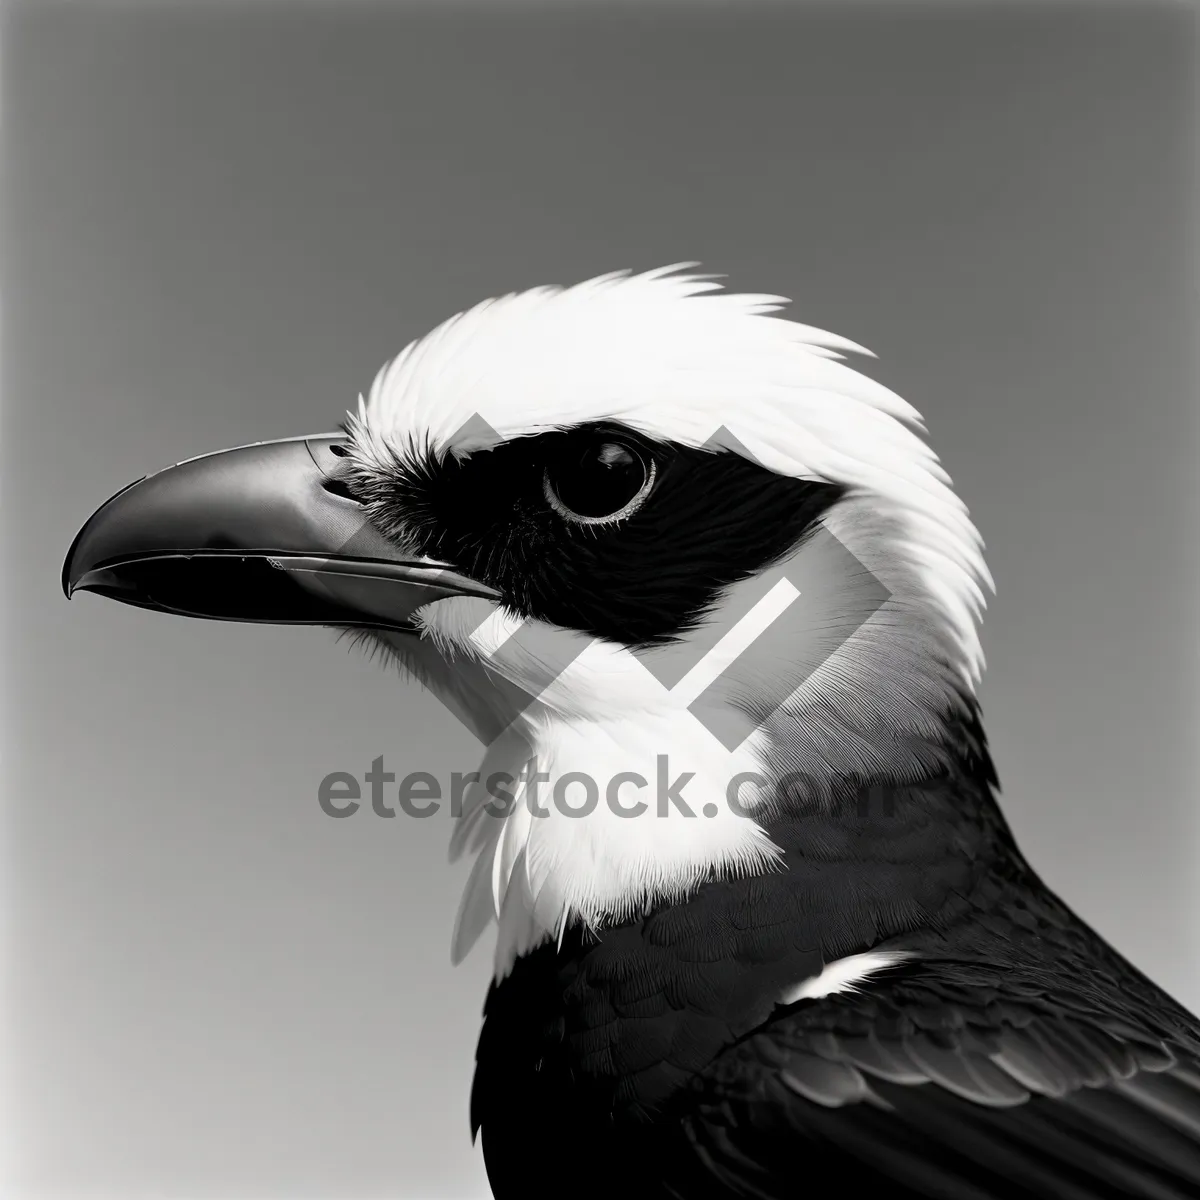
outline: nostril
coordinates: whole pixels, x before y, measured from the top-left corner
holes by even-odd
[[[330,444],[329,449],[330,453],[340,458],[344,458],[349,456],[349,451],[345,446],[338,444]]]
[[[326,477],[322,482],[322,487],[329,493],[351,501],[355,503],[362,503],[350,490],[346,483],[340,479]]]

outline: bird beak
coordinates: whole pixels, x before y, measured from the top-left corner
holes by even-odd
[[[366,511],[340,484],[342,435],[328,434],[239,447],[181,463],[129,485],[101,507],[80,530],[67,554],[62,577],[64,592],[91,591],[136,606],[200,618],[248,622],[412,630],[415,610],[435,600],[462,595],[497,599],[499,593],[434,560],[405,555],[370,524]]]

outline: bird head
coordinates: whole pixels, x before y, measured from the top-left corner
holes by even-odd
[[[770,828],[780,804],[819,804],[841,777],[911,779],[931,768],[947,719],[970,703],[983,666],[977,628],[989,582],[979,538],[909,403],[847,362],[862,346],[780,316],[780,297],[726,293],[713,279],[672,268],[491,299],[447,321],[387,364],[337,433],[243,447],[175,465],[118,492],[80,531],[64,565],[65,590],[88,589],[131,604],[205,618],[348,627],[434,690],[487,747],[452,837],[452,852],[475,857],[453,940],[458,958],[498,919],[497,972],[575,920],[599,927],[721,876],[778,869]],[[687,783],[663,804],[663,780]]]

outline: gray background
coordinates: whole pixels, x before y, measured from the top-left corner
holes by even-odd
[[[1071,903],[1167,988],[1197,1007],[1196,594],[1195,260],[1191,236],[1194,36],[1189,9],[1144,1],[1130,6],[707,6],[406,7],[9,5],[3,40],[3,451],[9,1059],[16,1192],[27,1195],[472,1197],[486,1194],[479,1158],[469,1149],[466,1104],[488,953],[452,972],[447,946],[463,872],[444,865],[450,818],[329,820],[316,805],[317,782],[330,770],[470,770],[477,748],[436,703],[316,631],[195,623],[58,593],[60,561],[82,519],[128,479],[205,450],[330,428],[386,358],[440,319],[487,294],[695,258],[739,287],[794,296],[796,316],[872,346],[879,375],[916,404],[987,539],[999,591],[984,632],[991,665],[983,696],[1009,813],[1029,855]]]

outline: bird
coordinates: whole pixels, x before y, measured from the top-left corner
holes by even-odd
[[[322,626],[345,631],[436,694],[485,746],[452,828],[451,855],[472,862],[451,941],[456,962],[491,933],[495,957],[477,1047],[469,1116],[495,1197],[834,1198],[862,1186],[897,1200],[1101,1200],[1200,1197],[1200,1022],[1077,916],[1031,868],[1005,819],[977,693],[984,668],[979,629],[992,587],[980,534],[934,450],[920,413],[868,371],[866,347],[792,318],[779,295],[738,293],[687,263],[504,294],[453,316],[391,359],[334,432],[237,447],[161,469],[117,493],[82,526],[63,564],[63,588],[192,618]]]

